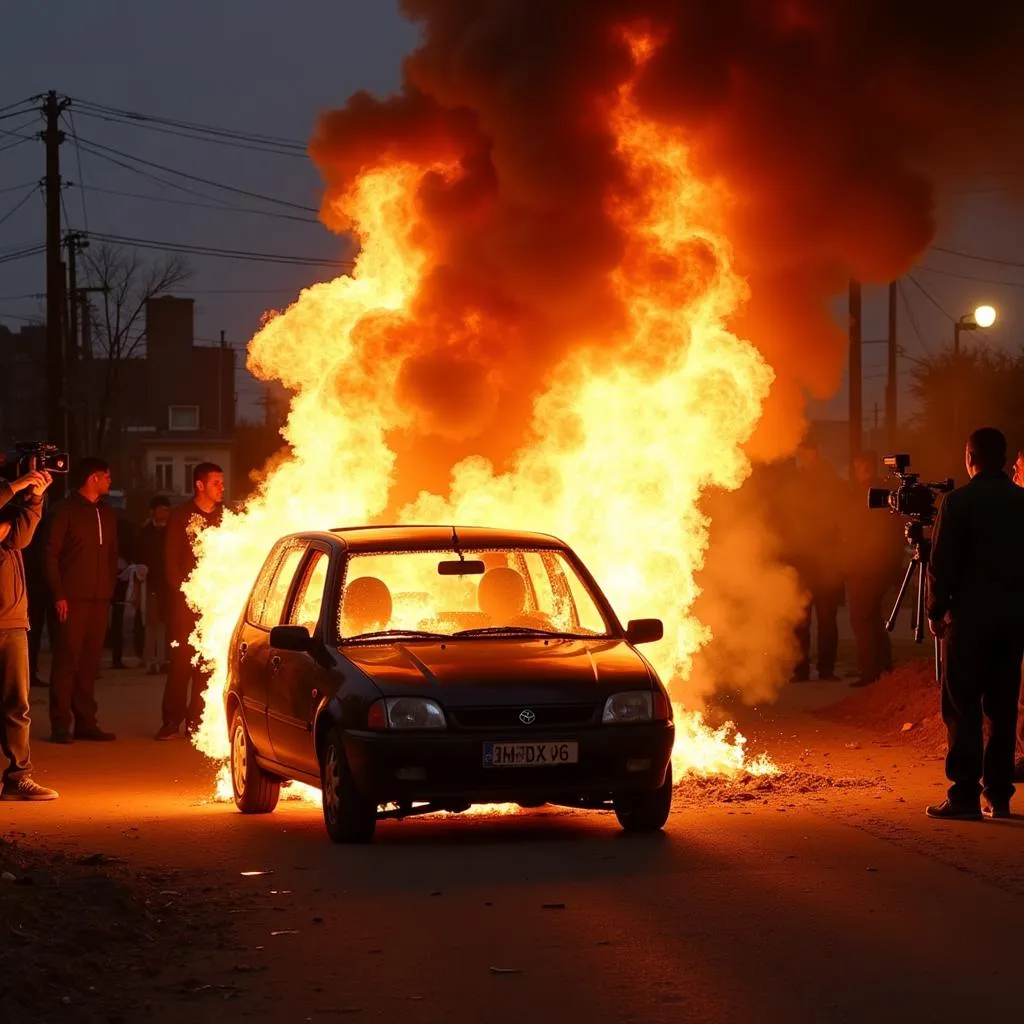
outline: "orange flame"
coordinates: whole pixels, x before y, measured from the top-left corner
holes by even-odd
[[[743,446],[755,429],[774,374],[752,344],[731,334],[726,325],[747,298],[746,284],[732,269],[732,254],[721,225],[730,197],[722,185],[697,179],[682,135],[639,116],[627,83],[608,117],[628,179],[618,193],[607,197],[608,211],[628,241],[612,280],[629,318],[628,330],[614,348],[583,346],[553,371],[548,387],[534,402],[533,442],[520,451],[510,471],[498,474],[484,452],[454,465],[448,495],[424,493],[401,512],[401,521],[458,522],[555,532],[582,556],[622,617],[661,615],[666,639],[650,648],[651,658],[669,687],[678,687],[710,633],[691,613],[708,538],[708,522],[697,506],[706,488],[737,489],[751,470]],[[373,521],[386,510],[397,462],[387,432],[410,426],[393,386],[406,355],[385,328],[415,325],[412,302],[433,258],[430,231],[416,210],[416,189],[426,174],[456,175],[454,166],[401,163],[364,172],[331,213],[355,226],[362,245],[352,276],[309,287],[288,310],[270,320],[250,343],[249,366],[258,377],[280,380],[296,392],[284,432],[295,456],[272,471],[241,513],[225,513],[223,525],[199,538],[199,565],[184,590],[200,614],[197,648],[213,669],[205,717],[194,741],[209,756],[223,760],[228,750],[222,698],[229,638],[262,561],[276,538],[289,532]],[[677,704],[676,775],[775,771],[769,760],[746,761],[743,738],[727,726],[714,731]],[[635,45],[635,60],[645,60],[651,47]]]

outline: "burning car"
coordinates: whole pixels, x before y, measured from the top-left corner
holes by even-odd
[[[335,842],[370,841],[378,819],[444,810],[457,812],[483,802],[613,809],[624,830],[656,831],[666,823],[671,804],[672,707],[664,687],[636,645],[662,638],[662,623],[656,619],[632,620],[624,628],[586,567],[564,542],[546,535],[488,529],[416,526],[352,528],[290,535],[278,541],[267,557],[232,635],[225,694],[234,800],[244,814],[273,811],[283,782],[293,780],[321,788],[325,829]]]

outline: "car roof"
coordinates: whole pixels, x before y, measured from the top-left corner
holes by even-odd
[[[480,527],[467,527],[456,525],[386,525],[335,528],[329,532],[343,543],[352,552],[390,550],[422,550],[451,549],[453,528],[457,535],[461,546],[468,549],[481,548],[520,547],[555,549],[565,549],[567,545],[555,537],[539,533]]]

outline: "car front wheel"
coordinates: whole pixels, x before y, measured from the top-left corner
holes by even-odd
[[[365,843],[371,840],[375,831],[377,819],[377,806],[360,795],[352,778],[345,755],[343,740],[340,731],[333,726],[326,736],[321,756],[321,781],[323,812],[326,831],[335,843]]]
[[[638,833],[658,831],[663,828],[670,814],[672,799],[672,771],[669,765],[663,784],[658,789],[651,791],[616,794],[613,801],[614,811],[621,826],[625,831]]]
[[[244,813],[270,813],[277,805],[280,794],[280,781],[262,770],[256,762],[255,752],[240,710],[236,710],[232,718],[230,766],[234,799],[237,808]]]

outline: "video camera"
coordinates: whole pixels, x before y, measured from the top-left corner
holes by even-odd
[[[955,485],[952,479],[929,483],[920,483],[919,474],[910,472],[910,457],[907,453],[885,456],[882,461],[892,476],[900,480],[899,486],[891,490],[884,488],[868,488],[868,507],[872,509],[888,508],[894,513],[922,527],[932,526],[936,516],[938,495],[951,491]]]
[[[69,455],[50,442],[41,441],[17,442],[11,455],[0,455],[0,478],[12,481],[32,471],[45,471],[51,473],[68,473],[70,466]]]

